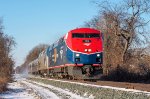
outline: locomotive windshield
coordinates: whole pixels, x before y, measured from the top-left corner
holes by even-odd
[[[73,33],[72,36],[72,38],[99,38],[100,36],[100,34],[94,33],[81,33],[83,34],[77,33]]]
[[[72,35],[73,38],[84,38],[84,34],[74,33]]]

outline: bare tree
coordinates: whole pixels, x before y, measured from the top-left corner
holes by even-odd
[[[3,33],[3,27],[1,21],[0,23],[0,84],[5,85],[0,87],[3,87],[1,88],[0,89],[4,89],[6,88],[6,86],[7,82],[11,80],[11,76],[12,76],[11,74],[13,73],[13,69],[14,63],[11,53],[12,49],[15,45],[15,41],[14,41],[13,37],[11,37]],[[0,90],[1,91],[3,90]]]
[[[36,59],[37,57],[38,59],[39,54],[49,46],[46,44],[40,44],[36,46],[35,46],[29,53],[26,58],[26,62],[30,62]]]
[[[118,43],[115,43],[120,39],[123,47],[122,56],[122,62],[126,61],[125,60],[125,55],[128,49],[132,46],[136,44],[142,44],[140,43],[147,39],[146,36],[148,36],[147,33],[148,33],[145,28],[149,22],[150,20],[146,20],[145,16],[150,14],[150,0],[124,0],[124,3],[120,6],[116,5],[112,6],[108,5],[110,3],[108,3],[105,5],[100,5],[102,14],[103,15],[106,22],[106,28],[108,31],[108,24],[111,24],[112,26],[113,35],[117,36],[116,37],[116,38],[114,45]],[[142,36],[146,39],[140,39],[141,37]]]
[[[105,67],[107,71],[108,70],[107,68],[119,66],[116,64],[122,64],[126,63],[129,58],[127,57],[128,55],[128,50],[132,48],[139,47],[143,44],[147,42],[150,35],[146,28],[147,28],[150,18],[148,17],[150,14],[150,0],[123,0],[123,2],[118,4],[113,4],[107,1],[108,0],[104,0],[100,2],[95,2],[100,8],[100,12],[98,16],[94,17],[91,21],[87,22],[86,22],[84,26],[99,29],[103,32],[104,36],[104,69]]]
[[[40,53],[48,47],[48,45],[46,44],[40,44],[36,46],[30,51],[26,57],[25,61],[22,65],[17,68],[16,69],[17,73],[27,73],[28,71],[28,64],[32,61],[38,58]]]

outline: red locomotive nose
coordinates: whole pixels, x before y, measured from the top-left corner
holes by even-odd
[[[102,48],[101,47],[101,43],[102,43],[100,38],[79,38],[81,39],[77,38],[72,38],[72,43],[75,45],[72,46],[73,50],[74,48],[76,52],[77,50],[75,49],[78,49],[78,51],[84,53],[89,54],[97,52],[101,52]]]
[[[87,54],[91,54],[97,52],[102,52],[102,40],[100,31],[94,29],[86,28],[79,28],[81,29],[76,29],[69,32],[66,39],[67,44],[70,49],[74,51],[83,53]]]

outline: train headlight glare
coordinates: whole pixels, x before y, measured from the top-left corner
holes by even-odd
[[[100,54],[97,54],[97,57],[100,57]]]
[[[89,50],[85,49],[85,53],[86,52]]]
[[[89,49],[87,50],[90,52],[93,50]]]
[[[76,57],[79,57],[80,55],[81,54],[76,54]]]

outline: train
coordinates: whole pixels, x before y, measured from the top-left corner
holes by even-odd
[[[78,28],[71,30],[62,37],[59,39],[54,43],[49,46],[43,51],[39,54],[38,58],[33,61],[29,63],[28,70],[29,68],[29,73],[37,75],[37,74],[45,76],[62,78],[75,79],[95,78],[100,76],[99,75],[102,73],[103,55],[103,40],[101,31],[91,28]]]

